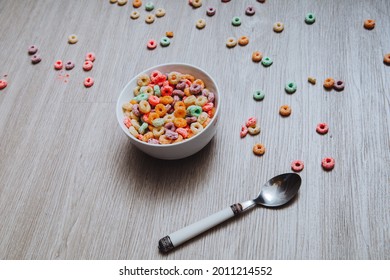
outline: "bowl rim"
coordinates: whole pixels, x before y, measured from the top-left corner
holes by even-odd
[[[170,63],[164,63],[153,66],[147,69],[142,71],[137,74],[128,82],[126,84],[121,91],[117,99],[116,112],[118,123],[121,128],[126,135],[130,137],[130,139],[135,141],[140,144],[148,147],[152,147],[165,149],[185,144],[190,142],[202,135],[206,130],[210,129],[211,125],[216,121],[220,108],[221,101],[219,88],[216,82],[212,76],[208,72],[201,68],[191,64],[185,63],[177,63],[174,62]],[[215,86],[215,90],[217,93],[217,103],[216,110],[213,117],[209,123],[204,130],[190,138],[180,142],[164,145],[157,144],[153,144],[146,142],[140,140],[135,137],[125,130],[123,123],[123,118],[122,103],[120,103],[121,98],[125,93],[130,84],[142,74],[150,74],[150,72],[158,68],[168,66],[174,66],[174,65],[187,67],[196,69],[201,72],[209,78]]]

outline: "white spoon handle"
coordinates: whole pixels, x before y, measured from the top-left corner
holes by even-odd
[[[234,204],[222,210],[195,223],[194,223],[175,232],[170,234],[159,241],[159,247],[160,251],[165,253],[180,245],[185,242],[194,237],[204,232],[225,221],[237,215],[243,211],[241,204]]]

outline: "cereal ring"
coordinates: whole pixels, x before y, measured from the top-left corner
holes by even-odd
[[[181,74],[178,72],[173,71],[168,74],[168,80],[169,84],[174,85],[178,84],[178,83],[181,78]]]
[[[312,13],[308,13],[305,17],[305,22],[308,24],[313,24],[315,21],[315,15]]]
[[[140,17],[140,13],[137,11],[132,11],[130,15],[131,19],[138,19]]]
[[[242,125],[241,127],[240,136],[241,138],[245,137],[248,133],[248,129],[246,125]]]
[[[255,8],[252,6],[248,6],[245,11],[245,14],[249,16],[251,16],[255,14]]]
[[[131,126],[131,122],[129,118],[127,117],[125,118],[124,118],[123,122],[126,127],[129,128]]]
[[[122,106],[123,111],[130,111],[128,112],[132,111],[133,105],[130,103],[124,103]]]
[[[206,112],[202,112],[197,119],[197,121],[203,125],[209,118],[208,114]]]
[[[240,17],[234,16],[236,17],[233,17],[232,21],[232,25],[235,26],[240,26],[241,25],[241,21]]]
[[[234,37],[230,37],[227,39],[226,46],[230,48],[237,46],[235,45],[237,45],[237,41]]]
[[[279,33],[283,31],[284,29],[284,24],[281,22],[276,22],[273,26],[273,31],[277,33]]]
[[[133,4],[132,2],[133,6],[133,7],[138,8],[142,5],[142,1],[140,0],[133,0]]]
[[[319,123],[316,128],[317,133],[321,134],[325,134],[328,132],[328,128],[329,129],[327,124],[325,123]]]
[[[383,60],[385,64],[390,65],[390,53],[389,53],[384,56],[384,60]]]
[[[193,83],[193,85],[192,83],[189,89],[191,94],[195,95],[199,94],[202,90],[202,89],[201,85]]]
[[[155,138],[156,137],[158,138],[165,133],[165,128],[162,126],[154,128],[153,128],[152,132]]]
[[[192,0],[191,3],[191,5],[195,8],[201,7],[202,5],[202,0]]]
[[[238,39],[238,43],[240,46],[244,46],[248,44],[249,42],[249,38],[246,36],[242,36]]]
[[[258,143],[254,145],[253,148],[253,153],[256,155],[260,155],[260,156],[264,154],[265,152],[265,148],[263,144],[259,143]]]
[[[135,126],[130,126],[129,129],[130,135],[131,133],[134,137],[138,137],[139,133],[138,132],[134,127]]]
[[[123,6],[123,5],[127,4],[128,0],[117,0],[117,2],[119,6]]]
[[[295,92],[297,89],[297,84],[294,82],[288,82],[285,86],[285,90],[286,92],[291,94]]]
[[[34,64],[36,64],[40,62],[41,61],[41,57],[37,54],[35,56],[34,54],[31,58],[31,62]]]
[[[170,130],[166,130],[165,135],[168,139],[175,140],[178,138],[179,134],[175,131]]]
[[[151,139],[155,138],[154,137],[153,133],[150,131],[148,132],[143,136],[142,141],[147,142]]]
[[[95,54],[92,52],[90,52],[86,54],[85,60],[88,61],[94,62],[95,60]]]
[[[325,79],[325,80],[323,84],[324,88],[328,89],[332,89],[333,87],[335,82],[333,78],[329,78]]]
[[[257,101],[263,100],[265,96],[265,95],[264,91],[260,90],[258,90],[253,93],[253,98]]]
[[[142,134],[142,135],[146,133],[146,129],[148,128],[148,123],[144,122],[140,127],[138,130],[139,133]]]
[[[308,82],[314,85],[316,84],[316,79],[313,77],[309,76],[308,78]]]
[[[149,84],[150,83],[150,79],[148,75],[146,74],[141,74],[137,79],[137,85],[140,86],[145,86]]]
[[[253,127],[248,127],[248,130],[249,134],[254,135],[256,135],[260,133],[260,127],[261,126],[257,125]]]
[[[110,0],[110,3],[115,4],[113,3],[117,3],[117,0]]]
[[[54,65],[54,68],[57,70],[61,70],[63,68],[63,64],[61,60],[57,60]]]
[[[187,114],[191,116],[198,117],[199,117],[202,112],[202,108],[201,106],[193,105],[192,105],[187,108]]]
[[[74,68],[75,66],[74,62],[70,61],[67,61],[65,64],[65,68],[66,70],[70,70]]]
[[[166,33],[166,37],[170,38],[174,37],[174,32],[172,31],[167,31]]]
[[[262,53],[258,51],[254,51],[252,54],[252,61],[255,62],[260,62],[262,59]]]
[[[192,105],[195,105],[196,99],[197,98],[193,95],[191,95],[189,96],[183,100],[183,101],[187,108],[188,107]]]
[[[139,111],[144,114],[146,114],[150,112],[151,111],[151,107],[148,101],[144,100],[141,100],[139,104]]]
[[[7,87],[8,84],[6,80],[2,79],[0,79],[0,90],[5,89],[3,88]]]
[[[343,81],[339,80],[333,84],[335,85],[333,86],[335,90],[340,91],[344,90],[345,83]]]
[[[304,165],[303,161],[298,160],[294,160],[291,165],[291,169],[295,172],[299,172],[303,170],[304,169]]]
[[[148,14],[145,19],[145,22],[149,24],[153,23],[155,19],[155,16],[152,14]]]
[[[188,136],[188,131],[185,129],[181,127],[180,127],[176,129],[176,132],[184,138],[187,138]]]
[[[38,48],[34,45],[30,45],[32,46],[29,46],[28,50],[28,54],[31,55],[35,54],[38,50]]]
[[[140,90],[141,93],[145,93],[149,96],[153,94],[154,92],[152,87],[148,86],[142,86]]]
[[[327,170],[331,170],[333,169],[335,164],[335,160],[334,159],[330,157],[325,157],[327,158],[323,158],[321,164],[322,162],[322,165],[323,169]]]
[[[78,38],[77,35],[73,34],[72,34],[68,36],[68,43],[70,44],[74,44],[78,42]]]
[[[161,8],[157,8],[159,9],[156,9],[156,11],[155,15],[158,17],[163,17],[166,13],[165,9]]]
[[[168,95],[164,96],[160,98],[160,103],[164,104],[165,105],[170,104],[174,101],[173,100],[172,96]]]
[[[254,117],[250,117],[246,122],[246,126],[249,127],[255,127],[257,123],[257,119]]]
[[[225,3],[230,2],[230,0],[221,0],[221,2]]]
[[[149,95],[145,93],[141,93],[135,97],[134,100],[138,101],[138,102],[143,100],[147,100],[149,97]]]
[[[208,7],[210,8],[207,8],[206,13],[207,15],[211,17],[211,16],[215,15],[216,11],[216,9],[212,7]]]
[[[196,27],[199,29],[203,29],[206,25],[206,21],[205,20],[201,18],[202,19],[198,19],[196,23]]]
[[[369,30],[373,29],[375,26],[375,20],[369,19],[368,19],[364,21],[364,28],[365,28]]]
[[[147,48],[150,49],[155,49],[157,45],[157,42],[154,40],[149,40],[147,44]]]
[[[199,122],[195,122],[190,125],[190,129],[195,135],[201,132],[204,128]]]
[[[173,140],[169,139],[165,134],[163,136],[162,134],[159,138],[159,143],[162,144],[171,144]]]
[[[195,106],[196,105],[202,107],[207,103],[208,103],[208,98],[206,96],[200,95],[196,98]]]
[[[164,125],[165,121],[163,118],[158,118],[156,119],[155,119],[151,121],[153,126],[156,127],[160,127]]]
[[[148,11],[152,11],[154,8],[154,4],[151,2],[149,2],[145,4],[145,10]]]
[[[86,77],[88,78],[85,78],[84,82],[84,86],[88,88],[92,86],[94,83],[94,79],[90,77]]]
[[[264,57],[261,61],[262,65],[266,67],[270,66],[270,64],[271,66],[273,62],[271,58],[267,57]]]
[[[183,136],[179,134],[178,135],[177,139],[172,142],[172,143],[176,143],[184,141],[183,140]]]
[[[287,117],[288,116],[291,114],[291,110],[290,106],[286,105],[282,105],[280,108],[279,112],[281,116]]]
[[[167,37],[163,37],[162,39],[161,37],[160,44],[162,47],[165,47],[170,45],[170,39]]]
[[[186,109],[182,108],[179,108],[174,111],[174,116],[177,118],[184,118],[186,115],[187,114]]]
[[[93,67],[93,63],[90,61],[88,60],[84,62],[83,65],[83,70],[86,71],[90,71]]]
[[[202,108],[203,111],[207,112],[211,111],[214,107],[214,104],[211,102],[209,102],[205,104]]]

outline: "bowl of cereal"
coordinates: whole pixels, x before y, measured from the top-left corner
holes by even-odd
[[[220,106],[220,96],[217,84],[209,74],[200,68],[188,64],[170,63],[152,67],[136,75],[125,87],[120,94],[116,108],[117,119],[121,128],[136,147],[150,156],[157,158],[171,160],[184,158],[195,154],[207,145],[215,135]]]

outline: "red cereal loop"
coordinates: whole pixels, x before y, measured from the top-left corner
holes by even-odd
[[[327,170],[331,170],[333,169],[335,164],[335,160],[333,158],[329,157],[326,157],[322,159],[322,165],[323,169]]]
[[[61,70],[63,67],[63,62],[61,60],[57,60],[54,64],[54,68],[57,70]]]
[[[257,122],[257,119],[254,117],[250,117],[246,122],[246,126],[248,127],[252,127],[256,126]]]
[[[173,88],[172,87],[168,85],[164,85],[161,89],[161,95],[164,96],[171,96],[173,92]]]
[[[85,60],[88,61],[94,62],[95,60],[95,54],[92,52],[90,52],[86,54],[86,56]]]
[[[0,81],[0,90],[5,89],[3,88],[7,87],[7,83],[8,84],[6,80],[2,79]]]
[[[325,123],[319,123],[316,128],[317,133],[321,134],[325,134],[328,132],[328,128],[329,129],[327,124]]]
[[[291,165],[291,169],[295,172],[299,172],[303,170],[304,169],[304,165],[303,161],[298,160],[294,160]]]
[[[153,95],[150,95],[148,99],[148,103],[149,101],[150,105],[155,106],[158,104],[159,104],[160,100],[157,96]]]
[[[188,136],[188,130],[184,128],[179,127],[179,128],[176,129],[176,132],[182,136],[183,138],[187,138]]]
[[[147,48],[150,49],[155,49],[157,45],[157,42],[154,40],[149,40],[147,44]]]
[[[88,88],[92,86],[94,83],[94,79],[92,77],[88,77],[86,78],[85,78],[84,82],[84,86]]]
[[[88,71],[89,71],[93,68],[93,64],[92,61],[86,60],[83,64],[83,70]]]
[[[207,103],[202,107],[203,111],[207,112],[211,110],[212,110],[212,109],[214,106],[214,104],[210,102],[208,103]]]
[[[240,137],[242,138],[246,136],[248,133],[248,129],[246,125],[242,125],[240,133]]]

